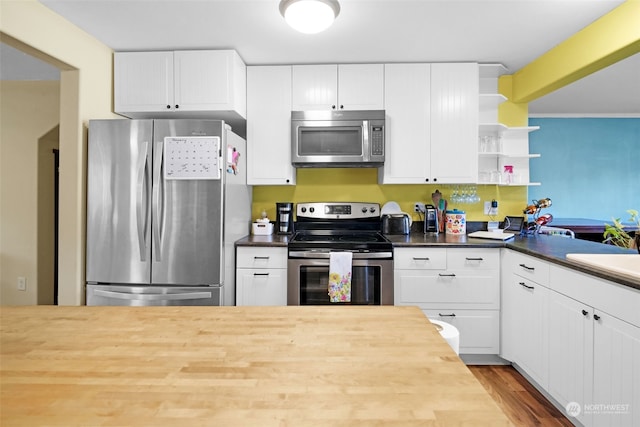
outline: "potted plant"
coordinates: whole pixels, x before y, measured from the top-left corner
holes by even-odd
[[[605,224],[605,229],[603,236],[605,239],[603,243],[609,243],[620,247],[636,249],[640,255],[640,216],[638,211],[632,209],[627,211],[630,215],[629,221],[632,225],[626,225],[621,222],[620,218],[613,219],[613,225]]]

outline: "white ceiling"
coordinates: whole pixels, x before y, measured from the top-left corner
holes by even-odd
[[[502,63],[513,73],[622,3],[622,0],[340,0],[341,12],[333,26],[323,33],[312,35],[301,34],[288,27],[279,13],[277,0],[39,0],[43,4],[117,51],[201,49],[236,49],[248,65],[271,64],[399,62],[445,62],[476,61],[482,63]],[[640,115],[640,53],[528,104],[531,115]]]

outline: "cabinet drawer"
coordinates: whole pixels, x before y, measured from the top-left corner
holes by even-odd
[[[442,321],[450,324],[456,327],[460,334],[460,354],[498,354],[500,341],[499,336],[499,310],[470,310],[448,309],[443,309],[439,310],[422,310],[429,319]]]
[[[513,255],[510,259],[510,267],[514,273],[520,276],[531,280],[545,286],[549,287],[550,268],[549,263],[543,260],[533,257],[517,253],[513,253]]]
[[[420,248],[416,249],[400,248],[394,249],[394,261],[395,269],[415,269],[420,270],[447,269],[447,249]]]
[[[261,269],[268,268],[287,268],[287,249],[283,247],[237,247],[236,268],[257,268]]]
[[[499,296],[500,292],[499,281],[499,276],[497,272],[487,272],[483,274],[477,273],[472,275],[459,271],[444,271],[440,273],[405,270],[395,273],[395,305],[417,305],[423,309],[433,309],[446,307],[488,309],[499,309]]]
[[[468,270],[486,270],[499,269],[500,265],[500,258],[499,249],[447,249],[447,269]]]
[[[287,306],[287,281],[285,269],[237,269],[237,279],[236,300],[238,306]]]

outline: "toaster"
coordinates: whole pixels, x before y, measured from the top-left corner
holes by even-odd
[[[386,214],[382,215],[382,223],[381,228],[383,234],[402,234],[406,235],[410,233],[410,219],[408,214],[404,213],[399,213],[395,214]]]

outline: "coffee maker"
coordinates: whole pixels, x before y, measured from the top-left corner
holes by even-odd
[[[439,227],[438,226],[438,215],[436,207],[432,205],[425,205],[424,233],[433,233],[438,234]]]
[[[294,230],[293,211],[293,203],[289,202],[281,202],[276,204],[276,230],[277,234],[293,234]]]

